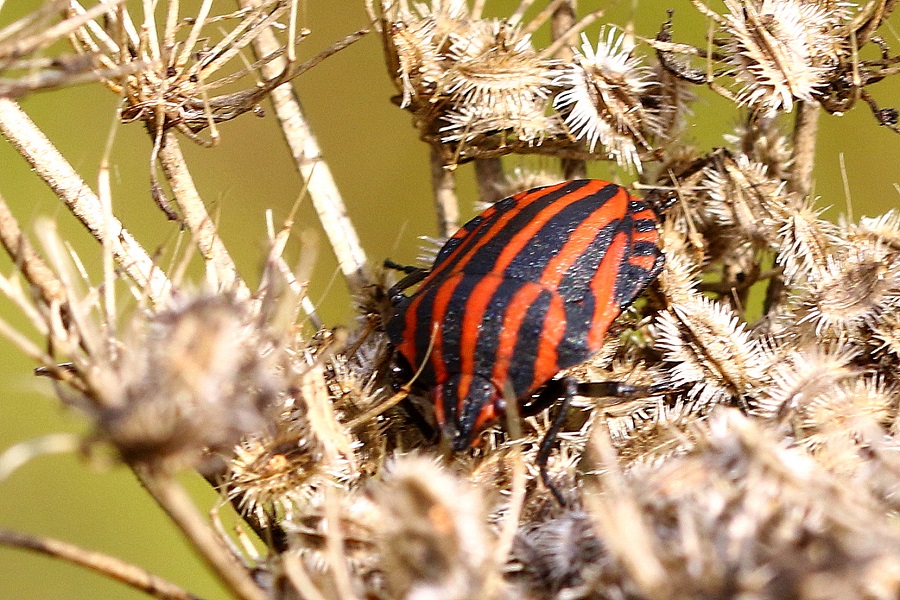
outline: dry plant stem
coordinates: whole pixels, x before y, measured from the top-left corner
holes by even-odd
[[[438,150],[432,146],[431,155],[431,169],[433,193],[438,227],[438,232],[440,236],[448,237],[454,234],[459,226],[459,208],[455,190],[455,180],[453,171],[447,168]]]
[[[350,221],[342,198],[329,168],[322,155],[316,139],[304,116],[299,100],[290,84],[285,84],[273,90],[270,95],[283,132],[299,172],[308,186],[310,197],[351,293],[359,292],[373,281],[357,232]],[[253,47],[257,57],[268,56],[278,51],[281,46],[273,31],[269,29],[260,33],[253,41]],[[282,57],[262,66],[261,71],[264,77],[271,79],[281,74],[287,63]],[[255,0],[237,0],[242,9],[255,6]]]
[[[553,40],[557,40],[563,35],[570,31],[576,20],[577,0],[566,0],[554,11],[551,20],[551,35]],[[587,178],[587,162],[582,159],[564,157],[559,160],[565,179],[576,179]],[[564,44],[556,54],[554,58],[571,60],[573,55],[571,47]]]
[[[819,111],[819,104],[800,101],[798,103],[793,136],[793,145],[791,171],[788,187],[789,191],[793,192],[800,201],[805,201],[812,189],[812,179],[815,156]],[[783,276],[779,273],[771,278],[766,291],[763,308],[764,314],[768,314],[774,307],[780,305],[786,291]]]
[[[181,210],[184,222],[190,230],[202,257],[211,266],[217,277],[219,286],[223,289],[235,292],[240,299],[249,296],[249,290],[239,276],[234,263],[217,233],[215,224],[210,217],[196,188],[180,148],[177,138],[173,132],[168,131],[164,133],[158,156],[164,175]]]
[[[107,240],[118,264],[140,289],[144,290],[153,304],[159,304],[165,300],[170,290],[170,282],[148,254],[116,219],[106,219],[100,200],[53,145],[13,100],[0,98],[0,131],[35,170],[38,175],[68,207],[97,240]]]
[[[240,564],[216,535],[212,527],[207,524],[189,496],[181,486],[170,474],[142,468],[135,468],[135,472],[140,481],[191,543],[200,556],[233,594],[242,600],[265,600],[266,594],[253,580],[246,568]]]
[[[125,584],[156,598],[167,600],[199,600],[199,597],[193,595],[176,585],[158,577],[145,570],[114,557],[101,553],[85,549],[63,541],[51,538],[31,535],[0,529],[0,545],[29,550],[78,565]]]
[[[789,189],[805,200],[812,188],[812,178],[815,156],[819,111],[819,104],[800,101],[798,105],[793,135],[793,156],[791,177],[789,183]]]
[[[298,597],[304,600],[327,600],[327,598],[319,591],[309,575],[303,563],[303,558],[298,554],[294,552],[289,552],[281,556],[281,563],[285,574],[297,593]]]
[[[52,271],[35,251],[29,241],[22,233],[18,223],[2,196],[0,196],[0,241],[15,264],[20,268],[22,273],[33,289],[45,304],[50,305],[59,304],[65,300],[65,294],[62,289],[62,285]]]
[[[484,203],[493,204],[503,198],[503,190],[505,186],[505,175],[503,171],[501,158],[495,157],[494,158],[480,159],[475,159],[475,170],[480,200]]]
[[[595,493],[584,494],[585,506],[596,528],[624,568],[637,582],[644,597],[662,599],[671,598],[665,567],[655,558],[660,554],[654,551],[653,534],[650,527],[643,518],[642,511],[624,479],[605,424],[601,423],[594,429],[587,452],[593,472],[597,473],[595,483],[602,487]]]

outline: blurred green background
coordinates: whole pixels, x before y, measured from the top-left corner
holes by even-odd
[[[409,116],[389,101],[395,92],[384,70],[380,39],[374,33],[294,81],[372,264],[388,256],[405,263],[415,259],[419,236],[435,234],[427,149],[418,139]],[[222,598],[227,596],[201,566],[174,529],[125,468],[94,468],[73,454],[37,458],[0,483],[0,527],[53,536],[121,557],[182,585],[203,598]],[[266,248],[264,211],[271,208],[279,224],[302,189],[271,112],[263,119],[248,115],[221,127],[222,143],[211,150],[183,143],[195,180],[212,213],[219,214],[221,234],[245,278],[255,283]],[[822,116],[815,191],[833,219],[847,206],[840,160],[842,156],[855,217],[878,214],[898,206],[900,137],[877,124],[863,103],[844,117]],[[117,99],[98,85],[30,95],[21,105],[93,187]],[[52,432],[84,432],[84,420],[61,409],[48,382],[32,377],[32,364],[4,339],[0,342],[0,449]],[[171,248],[178,231],[149,201],[147,161],[151,143],[139,125],[120,126],[113,151],[113,211],[149,250]],[[144,596],[82,569],[24,552],[0,548],[0,598],[39,599],[136,598]],[[50,215],[89,264],[98,256],[95,244],[4,140],[0,140],[0,191],[28,231],[40,215]],[[701,39],[707,27],[686,0],[580,3],[580,13],[608,5],[606,16],[588,30],[593,41],[603,22],[623,25],[633,19],[639,35],[654,36],[668,8],[676,8],[675,37]],[[313,33],[299,48],[307,58],[353,30],[369,26],[362,0],[306,0],[301,23]],[[351,318],[347,295],[323,235],[319,233],[319,258],[310,291],[328,325],[347,324]],[[702,92],[687,136],[703,149],[718,145],[739,117],[728,103]],[[475,190],[470,166],[459,169],[459,192],[465,217],[471,216]],[[0,28],[42,3],[35,0],[8,0],[0,12]],[[872,88],[882,106],[900,106],[900,80]],[[36,338],[11,303],[0,299],[0,316]],[[184,477],[203,507],[210,507],[216,498],[202,481]],[[298,229],[321,232],[308,201],[302,205]],[[509,14],[517,1],[487,0],[491,15]],[[900,45],[895,27],[883,33],[895,51]],[[608,165],[592,167],[593,176],[610,175]],[[216,0],[213,12],[230,10],[232,3]],[[190,15],[197,3],[183,2],[182,14]],[[14,267],[5,259],[0,265],[8,273]],[[295,241],[290,254],[297,257],[300,248]]]

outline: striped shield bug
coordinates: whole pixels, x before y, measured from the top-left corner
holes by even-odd
[[[431,270],[405,269],[409,274],[389,291],[395,310],[386,327],[400,363],[419,374],[415,384],[430,391],[441,432],[456,452],[472,446],[475,436],[505,413],[505,397],[514,396],[522,414],[534,414],[556,400],[577,394],[610,396],[636,390],[616,383],[579,384],[568,378],[554,379],[562,370],[584,362],[601,349],[609,325],[658,275],[665,260],[659,244],[658,217],[653,208],[618,185],[598,180],[575,180],[529,190],[497,202],[465,225],[440,249]],[[538,456],[544,481],[549,483],[544,469],[551,439]],[[420,287],[409,297],[402,291],[421,281]],[[558,418],[547,438],[563,424]]]

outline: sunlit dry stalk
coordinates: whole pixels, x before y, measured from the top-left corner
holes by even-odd
[[[112,221],[107,228],[99,199],[43,134],[13,100],[0,98],[0,131],[29,163],[36,172],[91,233],[98,241],[107,238],[110,242],[113,253],[121,267],[152,302],[163,302],[169,292],[169,282],[147,253],[122,226],[118,221]]]
[[[199,600],[199,598],[176,585],[136,566],[125,562],[117,558],[81,548],[65,542],[47,537],[26,535],[0,529],[0,544],[9,547],[25,549],[70,562],[121,582],[149,595],[164,600]]]
[[[328,166],[323,157],[317,141],[305,118],[299,100],[291,86],[285,85],[274,89],[271,94],[273,105],[297,168],[304,181],[348,286],[353,293],[358,292],[372,281],[365,253],[361,246],[358,236],[347,215],[343,200]],[[254,39],[253,46],[258,56],[267,56],[278,50],[280,44],[271,30],[265,29]],[[260,67],[262,74],[269,78],[277,77],[285,68],[284,61],[277,59]],[[252,8],[257,4],[255,0],[238,0],[241,7]]]
[[[212,282],[215,288],[231,291],[239,297],[248,295],[249,291],[237,272],[235,265],[216,230],[216,226],[206,209],[194,184],[176,136],[168,132],[162,134],[158,157],[167,181],[180,210],[181,217],[191,232],[200,253],[216,280]]]

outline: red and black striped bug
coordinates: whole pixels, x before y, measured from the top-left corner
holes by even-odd
[[[465,225],[442,248],[430,270],[406,269],[409,275],[389,291],[395,309],[386,330],[400,361],[412,372],[422,367],[416,385],[430,390],[438,424],[456,452],[472,446],[475,436],[505,413],[505,391],[511,388],[522,414],[535,414],[556,400],[577,395],[607,396],[632,394],[636,388],[615,383],[580,384],[569,378],[553,379],[562,370],[584,362],[600,349],[610,324],[658,276],[665,260],[659,244],[658,217],[654,209],[618,185],[598,180],[577,180],[529,190],[497,202]],[[551,440],[563,422],[564,406],[539,451],[538,462],[545,483],[562,502],[561,496],[549,482],[545,469]],[[402,290],[421,281],[421,287],[410,297]]]

